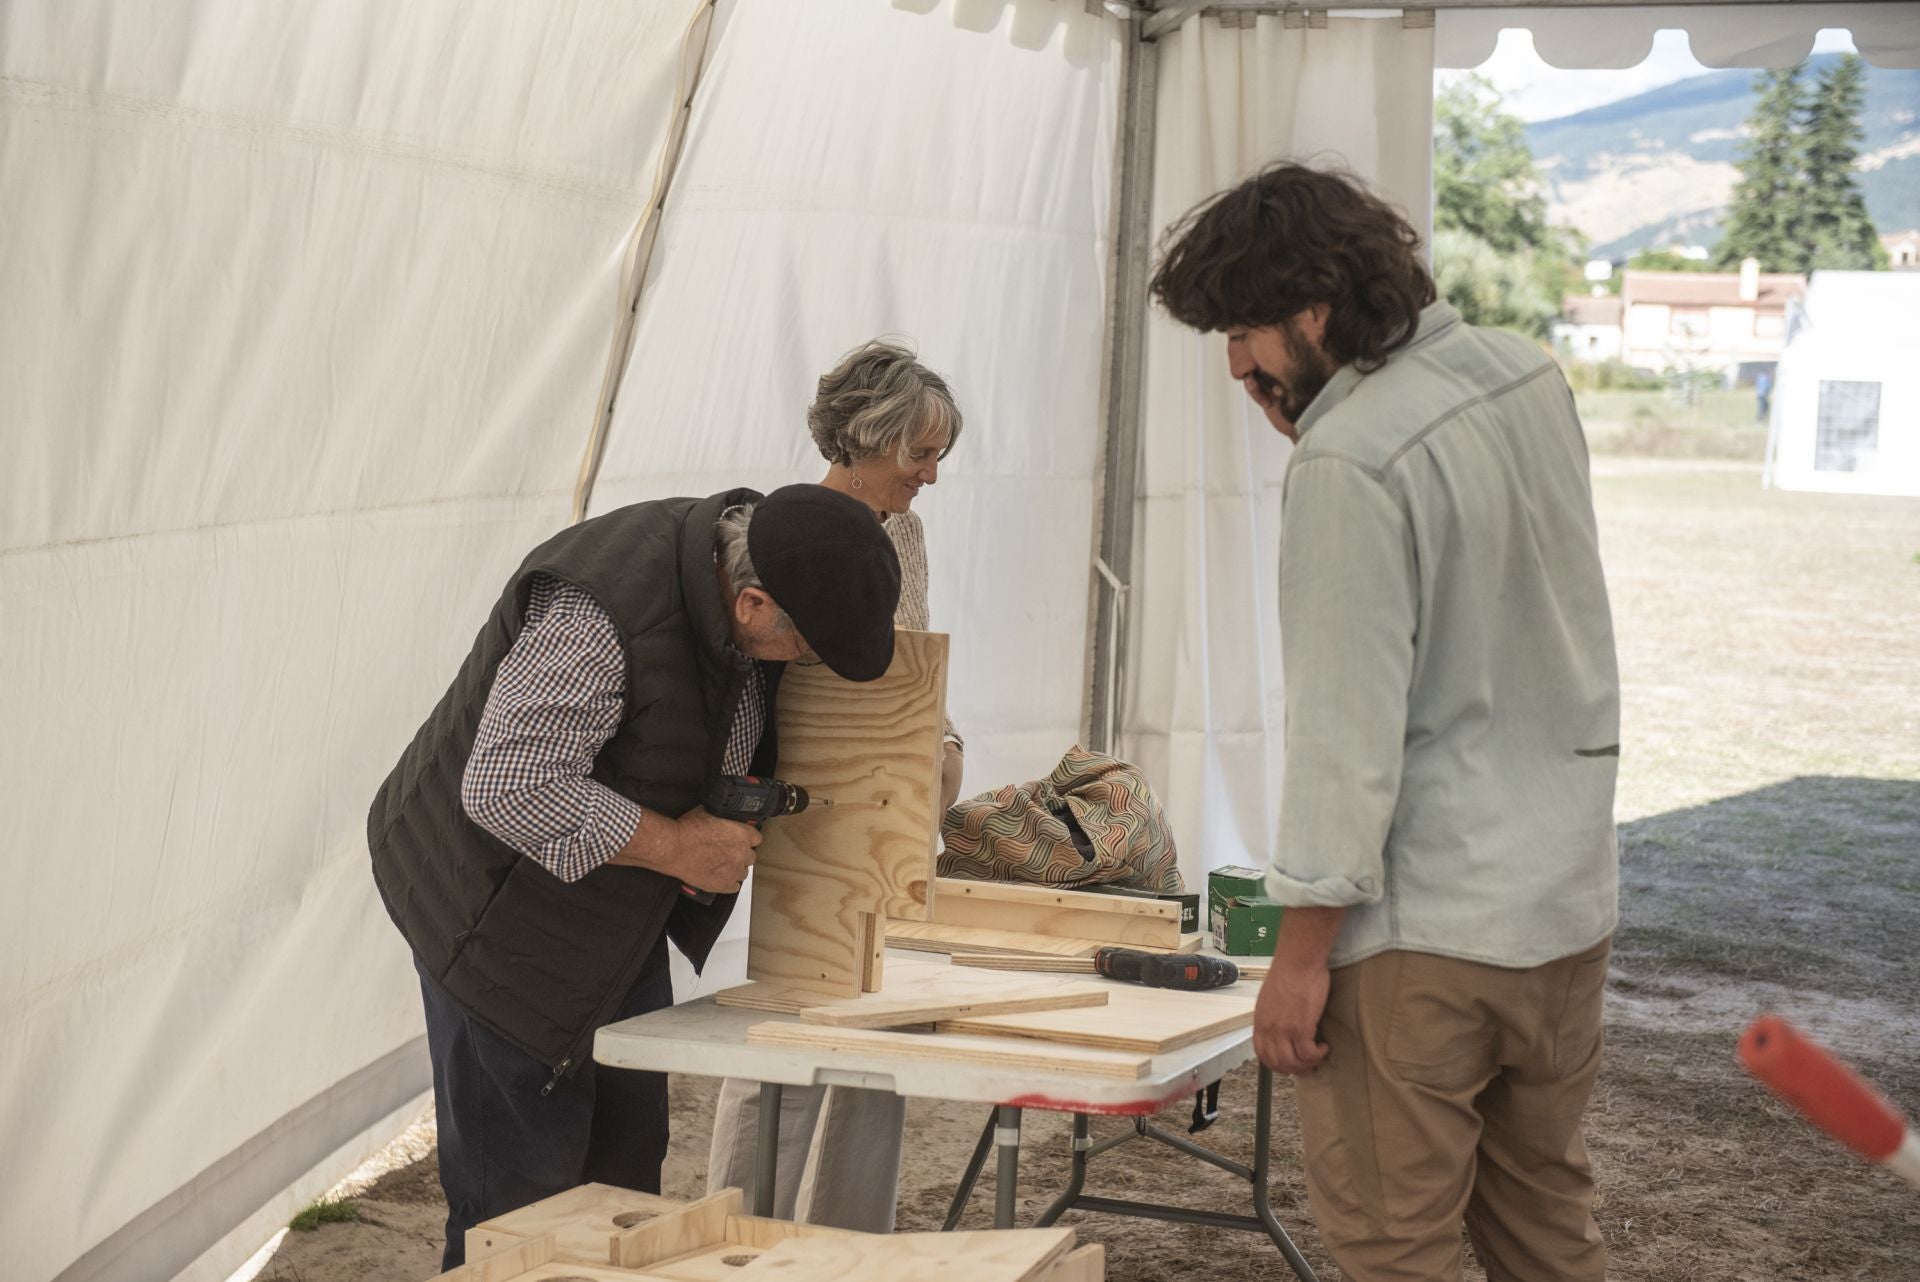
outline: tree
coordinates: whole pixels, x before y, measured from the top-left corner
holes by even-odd
[[[1864,133],[1858,121],[1864,98],[1864,63],[1857,54],[1848,54],[1822,75],[1805,113],[1803,156],[1805,190],[1802,211],[1802,270],[1822,269],[1885,270],[1889,261],[1868,211],[1854,171]]]
[[[1487,242],[1460,228],[1437,229],[1434,237],[1435,283],[1440,294],[1470,324],[1511,329],[1536,337],[1544,336],[1561,309],[1562,290],[1550,288],[1538,271],[1531,251],[1503,255]]]
[[[1545,337],[1565,291],[1580,280],[1573,232],[1548,225],[1542,182],[1518,118],[1504,110],[1489,81],[1470,75],[1446,87],[1436,96],[1434,154],[1435,278],[1440,294],[1471,323],[1512,328],[1536,337]]]
[[[1749,140],[1738,163],[1742,176],[1735,188],[1731,216],[1716,256],[1717,266],[1736,269],[1744,258],[1755,257],[1766,270],[1796,270],[1805,242],[1800,223],[1805,194],[1799,121],[1805,105],[1800,67],[1762,72],[1753,86],[1760,96],[1748,120]]]
[[[1434,200],[1436,226],[1464,230],[1499,251],[1509,253],[1546,244],[1549,236],[1545,201],[1534,159],[1526,142],[1522,122],[1502,108],[1500,98],[1488,80],[1474,74],[1447,86],[1435,99]]]

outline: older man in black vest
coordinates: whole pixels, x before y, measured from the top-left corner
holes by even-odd
[[[669,1132],[665,1076],[593,1067],[590,1040],[600,1026],[671,1004],[667,941],[702,966],[753,861],[758,831],[699,808],[706,784],[720,773],[769,774],[776,768],[773,703],[785,661],[818,661],[854,682],[879,678],[890,664],[900,572],[891,542],[866,505],[816,485],[794,485],[763,498],[751,490],[634,504],[570,528],[534,549],[511,578],[453,682],[382,786],[368,818],[374,873],[389,912],[412,947],[422,986],[435,1083],[441,1179],[449,1204],[443,1268],[461,1264],[467,1227],[587,1180],[657,1192]],[[685,889],[716,892],[704,905]]]

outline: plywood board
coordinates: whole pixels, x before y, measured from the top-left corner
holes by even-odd
[[[755,1216],[737,1215],[728,1218],[726,1229],[727,1240],[731,1243],[749,1246],[762,1250],[793,1237],[862,1237],[858,1231]]]
[[[1076,1248],[1055,1262],[1041,1276],[1044,1282],[1104,1282],[1105,1276],[1104,1245],[1095,1243]]]
[[[1258,987],[1246,981],[1227,988],[1197,993],[1144,987],[1109,981],[1110,1003],[1106,1008],[988,1016],[941,1021],[936,1032],[1030,1038],[1065,1046],[1078,1046],[1149,1055],[1161,1053],[1251,1026]]]
[[[664,1214],[650,1221],[620,1233],[611,1240],[609,1254],[612,1263],[625,1268],[639,1268],[676,1257],[690,1251],[724,1242],[727,1217],[740,1214],[743,1208],[743,1194],[738,1188],[728,1188]]]
[[[979,1016],[1106,1006],[1109,992],[1096,985],[1055,985],[1044,987],[1023,986],[999,993],[945,999],[888,998],[878,995],[811,1008],[799,1013],[804,1022],[842,1028],[886,1028]]]
[[[757,1259],[765,1248],[725,1242],[668,1261],[647,1266],[643,1276],[651,1282],[722,1282],[739,1276],[743,1267]]]
[[[554,1239],[554,1260],[610,1263],[609,1239],[628,1229],[685,1206],[685,1202],[599,1183],[587,1183],[486,1221],[469,1230],[465,1238],[468,1258],[475,1259],[516,1241],[551,1235]]]
[[[859,920],[864,913],[910,920],[926,920],[934,894],[947,644],[944,633],[896,632],[894,661],[886,674],[874,683],[848,683],[822,666],[788,666],[777,699],[780,776],[833,803],[767,822],[754,871],[748,961],[748,977],[850,996],[878,980],[878,950]]]
[[[940,878],[936,887],[934,920],[942,924],[1100,941],[1110,944],[1176,948],[1180,939],[1180,906],[1175,902],[1093,894],[1054,887]]]
[[[914,951],[1025,956],[1090,957],[1101,948],[1120,946],[1108,941],[948,924],[888,921],[887,936],[889,946]],[[1171,948],[1136,943],[1123,946],[1154,952],[1197,952],[1208,937],[1198,934],[1180,936]]]
[[[899,1234],[838,1241],[795,1240],[775,1246],[736,1274],[745,1282],[941,1282],[1027,1282],[1044,1277],[1047,1270],[1070,1250],[1076,1238],[1073,1229],[1041,1229]]]
[[[470,1260],[462,1266],[439,1275],[433,1282],[507,1282],[527,1275],[530,1270],[538,1270],[554,1258],[555,1243],[551,1235],[523,1240],[502,1247],[480,1259]]]
[[[755,1024],[748,1029],[747,1041],[753,1044],[786,1046],[894,1057],[1024,1068],[1042,1072],[1071,1072],[1134,1080],[1146,1075],[1150,1066],[1150,1056],[998,1036],[956,1036],[857,1029],[839,1029],[786,1021]]]
[[[895,957],[887,968],[881,990],[850,998],[834,996],[807,989],[762,982],[757,982],[725,989],[716,994],[716,1002],[723,1006],[790,1014],[829,1005],[850,1011],[861,1010],[874,1003],[898,1001],[946,1002],[999,996],[1018,991],[1032,991],[1036,984],[1057,988],[1072,984],[1073,980],[1055,980],[1029,976],[1022,978],[969,969],[957,969],[940,960]]]

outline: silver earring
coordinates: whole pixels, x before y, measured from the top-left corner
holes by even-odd
[[[852,477],[851,482],[851,487],[856,490],[863,488],[863,481],[856,472]]]

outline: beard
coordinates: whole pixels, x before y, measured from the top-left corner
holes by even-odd
[[[1289,318],[1279,329],[1293,369],[1289,378],[1281,380],[1260,369],[1256,371],[1256,379],[1275,400],[1281,412],[1289,422],[1296,423],[1330,380],[1337,368],[1329,356],[1302,334],[1298,318]]]

